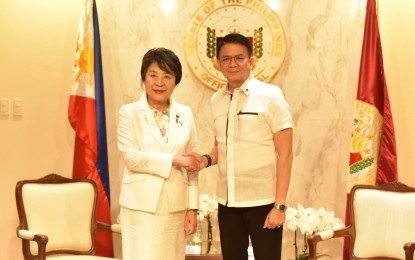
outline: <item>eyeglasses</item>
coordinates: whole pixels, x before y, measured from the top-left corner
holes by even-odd
[[[246,59],[246,57],[242,55],[237,55],[239,56],[232,56],[234,57],[229,56],[225,56],[220,58],[220,62],[224,64],[228,64],[232,62],[230,61],[234,60],[235,63],[239,64],[243,63]]]

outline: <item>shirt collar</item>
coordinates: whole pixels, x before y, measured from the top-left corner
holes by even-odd
[[[253,81],[254,77],[254,76],[251,71],[249,78],[245,81],[241,87],[234,89],[234,93],[235,91],[239,92],[243,92],[245,95],[249,95],[249,94],[252,88],[252,84],[249,84]],[[223,93],[226,94],[232,94],[232,93],[228,91],[228,87],[227,85]]]

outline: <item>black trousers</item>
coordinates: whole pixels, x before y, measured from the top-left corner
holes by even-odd
[[[249,245],[249,238],[250,236],[254,254],[255,260],[281,260],[281,255],[282,238],[283,232],[283,227],[272,229],[264,229],[263,226],[268,213],[269,213],[275,204],[271,204],[262,206],[237,208],[233,207],[229,207],[219,204],[218,211],[218,217],[219,223],[222,254],[224,260],[247,260],[248,256],[247,249]]]

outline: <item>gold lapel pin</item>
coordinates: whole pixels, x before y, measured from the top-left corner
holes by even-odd
[[[180,115],[178,114],[176,114],[176,123],[180,123],[178,124],[182,125],[182,122],[180,122]]]

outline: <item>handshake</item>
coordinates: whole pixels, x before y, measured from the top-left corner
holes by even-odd
[[[179,166],[185,168],[189,174],[193,174],[198,172],[204,168],[208,167],[209,164],[209,167],[211,162],[208,161],[208,156],[204,155],[203,156],[195,152],[191,152],[191,153],[180,155],[175,155],[173,159],[173,165]]]

